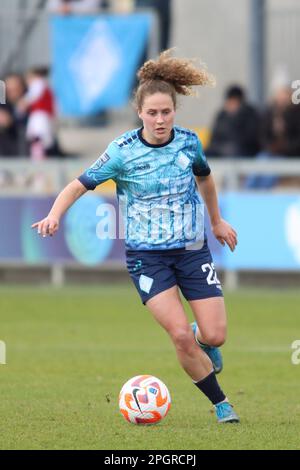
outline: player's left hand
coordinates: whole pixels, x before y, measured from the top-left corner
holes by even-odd
[[[230,224],[225,221],[226,220],[221,219],[217,224],[213,225],[212,226],[212,231],[214,235],[220,243],[225,247],[225,243],[228,245],[231,251],[235,251],[234,250],[237,244],[237,233]]]
[[[59,227],[59,219],[55,217],[51,216],[47,216],[47,217],[38,222],[35,223],[31,225],[31,228],[36,229],[37,229],[39,235],[40,235],[44,238],[48,236],[52,236],[58,231]]]

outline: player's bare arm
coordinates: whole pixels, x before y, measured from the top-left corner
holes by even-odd
[[[44,237],[48,235],[52,236],[58,231],[60,219],[62,216],[74,202],[82,196],[87,190],[82,184],[79,180],[75,179],[64,188],[58,196],[55,201],[47,217],[31,225],[32,228],[37,228],[38,234]]]
[[[237,233],[229,223],[222,219],[219,208],[217,194],[215,185],[214,180],[212,174],[205,177],[200,177],[196,176],[197,184],[202,197],[206,205],[209,215],[211,223],[212,230],[215,236],[220,243],[224,246],[225,242],[233,252],[237,244]]]

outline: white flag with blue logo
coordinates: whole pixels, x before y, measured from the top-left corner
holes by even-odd
[[[146,47],[150,32],[152,17],[147,14],[131,14],[133,15],[112,16],[108,15],[76,17],[70,17],[52,16],[51,21],[51,42],[53,61],[52,67],[53,75],[53,85],[60,112],[64,115],[71,116],[82,116],[95,113],[104,109],[123,106],[129,101],[137,69]]]

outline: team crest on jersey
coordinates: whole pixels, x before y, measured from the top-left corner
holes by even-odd
[[[95,170],[97,170],[99,169],[106,163],[110,160],[110,156],[106,153],[105,153],[101,155],[95,163],[92,168]]]
[[[183,170],[186,170],[190,163],[190,159],[182,152],[181,151],[175,161],[175,164]]]

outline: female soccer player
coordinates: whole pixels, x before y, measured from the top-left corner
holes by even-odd
[[[125,221],[127,267],[142,300],[157,321],[168,333],[175,347],[179,362],[198,388],[205,394],[215,407],[218,422],[240,422],[237,415],[217,382],[216,375],[222,368],[222,358],[218,347],[224,343],[226,334],[226,315],[221,286],[216,274],[207,242],[204,227],[203,199],[208,211],[213,233],[222,245],[227,244],[233,252],[237,242],[237,233],[220,215],[214,181],[198,137],[192,131],[174,125],[177,103],[177,94],[189,95],[193,86],[210,84],[212,79],[205,69],[197,68],[192,61],[172,57],[169,51],[164,51],[156,61],[149,60],[138,71],[139,85],[135,95],[138,115],[143,123],[143,127],[126,133],[112,142],[93,165],[62,190],[46,218],[32,225],[44,237],[53,235],[58,230],[61,217],[72,204],[88,190],[92,190],[108,179],[113,179],[117,185],[117,192]],[[196,320],[190,327],[179,293],[179,288],[190,305]]]

